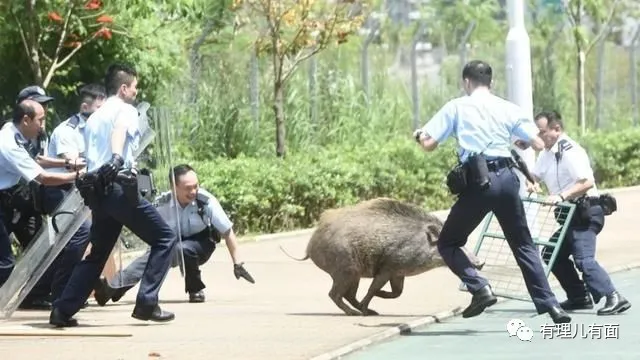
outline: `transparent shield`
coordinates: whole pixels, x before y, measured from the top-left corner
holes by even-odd
[[[177,157],[175,153],[174,141],[175,129],[170,126],[170,114],[167,108],[159,107],[152,107],[149,111],[150,123],[157,135],[154,139],[153,156],[155,160],[156,176],[158,188],[165,189],[174,193],[176,192],[175,177],[173,170],[175,165],[174,161]],[[178,225],[175,230],[178,240],[173,265],[178,266],[182,277],[184,277],[184,257],[181,244],[182,238],[181,229]],[[170,215],[175,216],[175,224],[182,224],[180,210],[175,196],[171,196],[172,207],[175,212]]]
[[[9,318],[44,274],[47,269],[61,252],[75,233],[90,214],[89,208],[84,205],[84,201],[75,186],[66,196],[54,211],[51,216],[46,218],[42,227],[24,251],[22,257],[17,261],[16,265],[9,278],[0,289],[0,308],[5,318]],[[137,159],[152,142],[156,135],[153,127],[150,126],[145,112],[149,108],[148,103],[143,103],[138,106],[139,114],[138,118],[141,134],[137,146],[134,150],[134,154]]]

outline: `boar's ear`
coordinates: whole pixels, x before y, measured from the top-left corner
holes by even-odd
[[[427,227],[427,232],[428,238],[430,243],[434,244],[437,243],[442,228],[439,226],[435,224],[429,224]]]

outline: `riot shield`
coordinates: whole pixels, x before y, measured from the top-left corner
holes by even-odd
[[[158,107],[153,107],[149,112],[151,119],[149,123],[153,128],[157,135],[154,139],[153,155],[155,162],[155,166],[159,173],[157,177],[159,187],[165,188],[171,191],[175,195],[176,187],[175,174],[173,173],[175,155],[175,150],[173,138],[175,129],[169,125],[169,114],[166,108]],[[184,277],[184,257],[181,244],[182,236],[180,224],[182,223],[178,204],[175,196],[171,196],[172,207],[174,211],[170,216],[175,216],[175,222],[169,222],[177,224],[175,231],[178,239],[178,244],[173,262],[173,266],[179,266],[181,276]]]
[[[61,252],[75,233],[90,214],[89,208],[84,205],[84,201],[79,192],[74,186],[53,212],[51,216],[43,225],[37,234],[25,249],[10,276],[0,290],[0,308],[5,318],[9,318],[32,289]],[[146,113],[149,103],[144,103],[139,106],[139,121],[140,135],[137,146],[134,150],[134,155],[137,159],[151,142],[155,136],[154,129],[149,125]]]

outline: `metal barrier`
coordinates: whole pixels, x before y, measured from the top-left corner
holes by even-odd
[[[496,296],[525,301],[531,301],[519,267],[497,219],[493,213],[489,213],[485,218],[480,231],[479,239],[474,250],[474,254],[486,263],[479,274],[488,280]],[[570,222],[575,212],[575,205],[570,203],[563,203],[552,205],[536,199],[528,198],[523,198],[523,202],[532,236],[533,241],[543,262],[545,274],[548,278],[559,251],[562,245]],[[459,290],[467,291],[466,286],[462,283]],[[554,277],[551,287],[557,282]]]

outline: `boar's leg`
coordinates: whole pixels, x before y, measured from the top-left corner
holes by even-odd
[[[402,294],[403,290],[404,280],[404,276],[392,276],[389,281],[391,288],[391,292],[386,291],[382,290],[378,290],[375,294],[375,296],[382,298],[388,299],[392,299],[397,298]]]
[[[362,313],[362,315],[378,315],[378,313],[373,310],[368,308],[369,304],[376,293],[378,293],[386,283],[386,282],[390,280],[390,275],[386,273],[378,273],[374,278],[369,288],[367,293],[361,302],[360,310]]]
[[[359,285],[360,279],[358,279],[353,282],[352,282],[351,286],[347,292],[344,297],[354,308],[359,309],[361,305],[361,304],[356,298]]]
[[[336,305],[348,315],[354,316],[355,315],[361,315],[360,311],[351,308],[346,304],[344,303],[343,299],[351,289],[355,281],[359,281],[359,279],[352,274],[348,272],[342,272],[335,274],[330,274],[333,280],[333,284],[331,289],[329,293],[329,296]],[[357,292],[357,286],[356,289]]]

